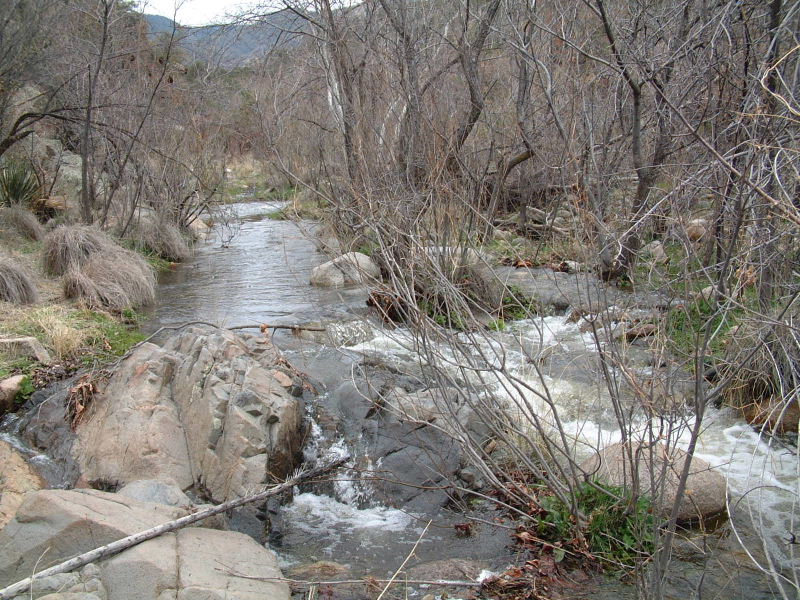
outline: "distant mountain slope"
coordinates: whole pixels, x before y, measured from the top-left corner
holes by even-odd
[[[145,15],[152,35],[170,35],[174,29],[180,47],[194,60],[200,60],[224,66],[238,66],[262,57],[268,52],[277,47],[287,48],[296,47],[301,41],[300,33],[305,29],[307,23],[289,10],[281,10],[268,15],[258,22],[232,25],[214,25],[202,27],[188,27],[177,25],[169,18],[158,15]]]

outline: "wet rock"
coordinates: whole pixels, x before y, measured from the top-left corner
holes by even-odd
[[[621,326],[619,333],[621,337],[628,341],[632,341],[640,338],[652,336],[656,334],[658,330],[657,325],[650,323],[646,323],[629,327]]]
[[[360,284],[380,278],[380,270],[371,258],[361,253],[355,252],[350,252],[333,260],[319,265],[312,270],[310,281],[311,285],[336,288]]]
[[[34,468],[26,462],[22,455],[6,442],[0,440],[0,530],[13,518],[26,493],[42,489],[46,484],[44,480]]]
[[[47,351],[37,339],[33,337],[14,337],[12,338],[0,338],[0,351],[9,354],[21,357],[31,358],[42,364],[48,365],[52,363],[52,359]]]
[[[97,394],[88,405],[88,414],[74,434],[58,435],[65,423],[63,393],[33,410],[24,429],[27,437],[60,461],[75,463],[78,476],[87,481],[120,484],[147,479],[174,482],[183,490],[199,483],[216,503],[244,495],[267,481],[268,474],[280,476],[292,470],[302,441],[300,404],[273,375],[279,354],[262,340],[257,354],[246,339],[219,328],[189,326],[164,339],[161,346],[151,343],[141,345],[118,365],[101,394]]]
[[[4,379],[0,383],[0,416],[4,413],[13,411],[15,407],[15,401],[25,379],[25,375],[20,374]]]
[[[468,435],[479,443],[488,435],[487,427],[481,423],[470,406],[470,398],[462,397],[456,389],[434,388],[413,392],[406,392],[398,388],[386,396],[385,406],[399,421],[432,425],[459,440]]]
[[[182,508],[191,508],[192,502],[175,482],[152,480],[136,480],[125,485],[117,491],[118,495],[127,497],[143,502],[147,502]]]
[[[365,455],[370,457],[376,466],[373,473],[375,494],[378,501],[389,506],[401,507],[412,512],[434,513],[450,500],[449,492],[454,475],[460,468],[462,457],[460,443],[444,433],[428,425],[406,424],[389,419],[382,422],[374,421],[374,427],[365,426],[363,440],[369,449]]]
[[[778,400],[773,398],[765,401],[752,402],[742,409],[743,416],[751,424],[764,427],[768,431],[784,434],[789,433],[797,433],[800,423],[800,405],[796,399]]]
[[[663,485],[654,501],[655,506],[663,516],[668,516],[676,499],[678,482],[687,457],[684,451],[672,448],[668,453],[666,445],[659,443],[650,450],[647,446],[637,444],[633,449],[634,456],[638,461],[637,470],[642,493],[650,494],[651,469],[656,480],[663,474]],[[702,520],[718,515],[726,510],[726,479],[708,463],[697,457],[693,457],[684,496],[678,516],[679,521],[685,522]],[[597,477],[608,484],[625,487],[630,485],[631,469],[627,452],[623,444],[618,443],[607,447],[580,465],[582,470]]]
[[[487,564],[481,561],[461,559],[453,559],[437,560],[418,564],[412,567],[408,571],[408,579],[413,580],[422,580],[426,581],[447,580],[454,581],[458,580],[471,581],[477,581],[481,572],[490,568]]]

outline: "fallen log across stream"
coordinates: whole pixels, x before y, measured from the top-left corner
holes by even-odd
[[[57,574],[69,572],[92,562],[104,559],[143,542],[184,527],[229,510],[248,504],[261,501],[286,491],[304,481],[329,472],[349,461],[349,456],[343,456],[327,464],[304,471],[300,471],[282,483],[252,495],[226,502],[218,505],[157,526],[84,553],[74,557],[0,590],[0,600],[8,600],[29,590],[34,581]]]

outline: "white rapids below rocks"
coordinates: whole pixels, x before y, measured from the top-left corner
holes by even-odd
[[[728,482],[728,504],[732,525],[747,523],[762,534],[762,540],[748,542],[763,545],[755,554],[761,554],[766,548],[771,559],[783,567],[800,567],[791,545],[786,542],[799,525],[800,465],[796,448],[792,448],[773,438],[761,435],[731,410],[708,407],[695,455],[721,470]],[[531,343],[543,350],[552,346],[556,352],[565,356],[596,353],[595,343],[590,334],[582,334],[576,324],[567,323],[565,316],[515,322],[507,333],[493,334],[481,342],[484,357],[497,368],[502,363],[513,377],[518,377],[533,388],[542,391],[546,388],[561,418],[563,427],[572,439],[574,453],[579,460],[589,456],[599,449],[620,441],[620,431],[615,428],[607,393],[598,375],[597,383],[561,378],[557,372],[539,374],[529,365],[525,354],[519,349],[521,341]],[[415,351],[415,343],[409,332],[401,328],[390,332],[380,332],[371,340],[348,349],[380,360],[403,370],[426,360]],[[694,416],[687,412],[674,442],[679,448],[686,449]],[[435,349],[454,372],[459,368],[450,345]],[[550,408],[533,394],[526,394],[527,399],[540,415],[550,412]],[[503,377],[498,375],[498,382],[484,393],[504,394]]]

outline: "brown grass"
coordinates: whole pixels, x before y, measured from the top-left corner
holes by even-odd
[[[35,304],[38,300],[38,292],[35,284],[31,276],[15,262],[8,259],[0,259],[0,300],[16,304]]]
[[[28,210],[17,206],[0,208],[0,228],[17,233],[23,237],[35,241],[39,241],[44,237],[45,233],[44,227],[40,223],[34,214]]]
[[[74,226],[62,225],[47,234],[44,239],[43,258],[43,265],[46,272],[51,275],[63,275],[71,270],[80,269],[90,258],[93,254],[103,251],[113,251],[117,248],[121,249],[112,238],[103,232],[95,228],[87,226]]]
[[[136,248],[148,251],[166,260],[177,262],[187,261],[191,255],[191,251],[186,241],[176,226],[168,222],[145,218],[130,228],[125,237],[131,240]]]
[[[118,311],[150,304],[154,301],[156,280],[152,268],[136,253],[117,247],[94,253],[82,266],[71,268],[63,278],[63,290],[66,297],[77,299],[90,308]]]

